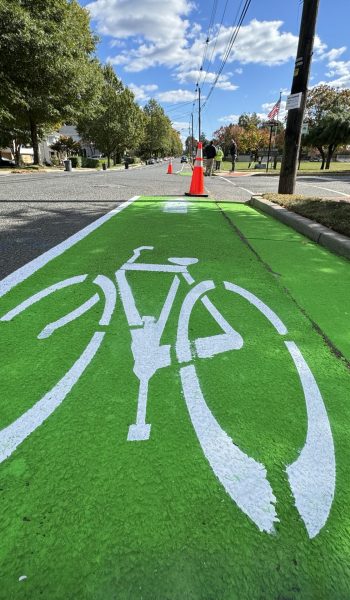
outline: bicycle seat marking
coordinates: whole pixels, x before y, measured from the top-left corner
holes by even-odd
[[[132,353],[134,360],[133,372],[139,382],[136,419],[129,427],[127,439],[131,442],[147,442],[151,435],[151,424],[147,422],[147,409],[149,382],[158,370],[171,365],[171,344],[162,344],[161,340],[181,283],[189,287],[181,307],[174,346],[179,367],[183,393],[191,422],[205,457],[213,472],[229,496],[260,530],[272,534],[277,521],[276,500],[264,465],[245,453],[223,429],[207,405],[193,359],[208,359],[221,354],[240,350],[244,344],[242,336],[228,322],[209,298],[208,293],[218,286],[211,280],[196,282],[187,269],[198,263],[198,259],[191,257],[170,257],[165,264],[139,261],[142,253],[154,251],[152,246],[141,246],[133,251],[132,256],[115,272],[115,282],[101,274],[92,281],[98,289],[89,300],[54,322],[47,324],[37,336],[41,341],[51,337],[59,329],[79,318],[102,300],[104,305],[98,326],[108,326],[113,316],[119,295],[130,331]],[[292,340],[284,340],[284,345],[299,377],[306,404],[308,425],[305,444],[296,461],[285,467],[296,507],[310,538],[315,537],[326,523],[332,506],[335,488],[335,458],[333,438],[325,405],[316,381],[298,346]],[[0,431],[0,462],[6,460],[56,409],[64,400],[89,366],[100,347],[106,332],[97,330],[78,359],[56,385],[15,421]],[[140,314],[127,274],[132,271],[174,274],[173,278],[158,320],[154,316]],[[10,322],[38,302],[64,288],[83,284],[89,275],[83,274],[55,283],[27,299],[1,317],[0,322]],[[231,282],[224,281],[223,289],[242,298],[262,314],[281,337],[288,334],[287,328],[273,310],[251,292]],[[199,301],[222,330],[220,334],[190,340],[189,329],[192,312]]]

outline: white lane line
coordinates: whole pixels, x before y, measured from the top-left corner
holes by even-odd
[[[222,179],[233,186],[243,190],[252,195],[253,195],[255,194],[256,193],[248,189],[238,185],[239,184],[234,183],[222,176],[217,176],[221,179]]]
[[[94,357],[101,344],[105,334],[104,332],[96,332],[93,336],[88,345],[81,355],[71,368],[56,385],[25,413],[15,421],[0,432],[0,463],[9,457],[21,443],[47,419],[64,400],[78,381]]]
[[[10,291],[13,288],[44,266],[53,259],[62,254],[68,249],[72,247],[113,217],[113,216],[126,208],[141,196],[134,196],[111,211],[90,224],[67,239],[18,269],[0,281],[0,298]]]
[[[298,372],[304,393],[306,403],[308,422],[306,442],[296,461],[288,466],[286,470],[297,508],[304,522],[310,538],[315,537],[326,523],[332,506],[335,490],[336,473],[335,454],[332,433],[326,409],[318,386],[308,366],[299,349],[294,342],[286,341],[285,343]]]
[[[350,194],[347,194],[333,189],[308,183],[306,182],[302,182],[303,185],[305,185],[319,189],[320,189],[344,196],[349,198],[350,196]]]

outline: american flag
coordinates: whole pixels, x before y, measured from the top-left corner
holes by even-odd
[[[268,120],[273,120],[279,114],[281,102],[281,96],[267,116]]]

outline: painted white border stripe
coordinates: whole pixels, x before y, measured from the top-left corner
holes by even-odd
[[[98,219],[73,235],[49,250],[18,269],[3,279],[0,283],[0,298],[10,291],[13,288],[44,266],[53,259],[61,255],[68,249],[72,247],[109,220],[115,215],[123,210],[136,200],[141,196],[134,196],[111,211]]]
[[[217,176],[221,179],[239,189],[241,189],[252,195],[254,195],[254,192],[237,184],[229,180],[222,176]]]

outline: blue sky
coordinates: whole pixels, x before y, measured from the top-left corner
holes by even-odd
[[[82,5],[88,7],[92,17],[92,26],[102,39],[97,53],[102,62],[111,62],[120,78],[133,90],[139,103],[143,104],[151,97],[156,97],[184,138],[187,134],[196,83],[200,77],[203,97],[207,97],[232,33],[236,14],[242,3],[238,0],[79,0]],[[242,112],[257,112],[263,117],[273,107],[282,89],[284,100],[290,88],[298,36],[302,6],[302,0],[252,0],[248,13],[217,84],[203,111],[203,131],[209,136],[222,125],[235,121]],[[320,7],[312,73],[310,85],[325,82],[340,87],[350,87],[350,54],[348,26],[350,19],[350,0],[320,0]],[[202,74],[198,71],[203,63],[206,57]],[[206,40],[210,37],[205,54]]]

